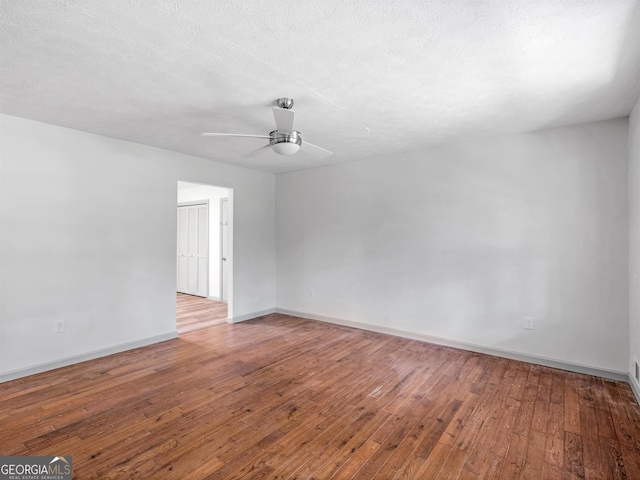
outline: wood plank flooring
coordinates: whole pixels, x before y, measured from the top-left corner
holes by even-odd
[[[275,314],[239,324],[223,324],[181,335],[178,339],[0,384],[0,455],[71,455],[76,479],[488,479],[640,479],[640,410],[627,384],[395,337]]]
[[[177,314],[177,332],[181,334],[208,327],[221,324],[227,322],[227,303],[216,301],[201,297],[181,293],[177,293],[177,302],[176,306]]]

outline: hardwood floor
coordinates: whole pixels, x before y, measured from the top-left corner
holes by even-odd
[[[0,384],[0,454],[5,455],[71,455],[76,479],[373,479],[517,479],[640,479],[640,410],[627,384],[395,337],[275,314],[239,324],[223,324],[181,335],[178,339]]]
[[[227,303],[216,301],[201,297],[179,293],[177,293],[177,303],[176,307],[177,313],[177,332],[181,334],[200,329],[224,323],[227,321]]]

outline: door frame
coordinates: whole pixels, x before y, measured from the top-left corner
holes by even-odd
[[[227,321],[233,324],[234,312],[234,229],[235,217],[234,213],[235,193],[234,187],[222,184],[200,180],[186,179],[178,179],[176,185],[176,196],[179,197],[179,187],[181,183],[196,187],[214,187],[226,189],[226,197],[221,198],[228,198],[228,243],[227,270],[228,274],[227,305]],[[189,201],[177,203],[191,203]]]
[[[228,196],[219,199],[219,206],[220,210],[219,214],[220,222],[219,228],[220,240],[220,279],[219,283],[220,287],[219,295],[220,301],[226,302],[228,304],[230,299],[229,296],[229,263],[230,251],[229,249],[230,211],[229,207],[230,205]],[[227,236],[226,240],[227,252],[226,258],[224,255],[223,246],[224,237],[223,217],[223,204],[226,204],[227,210]],[[226,263],[227,279],[226,292],[224,289],[225,285],[223,280],[224,276],[223,267]],[[227,301],[223,300],[223,296],[225,293],[227,297]]]

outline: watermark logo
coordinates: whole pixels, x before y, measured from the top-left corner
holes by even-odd
[[[72,480],[72,456],[0,456],[0,480]]]

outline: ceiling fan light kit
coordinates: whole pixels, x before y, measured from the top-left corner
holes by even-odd
[[[299,131],[295,131],[288,133],[281,133],[275,130],[270,133],[270,144],[273,151],[281,155],[291,155],[297,153],[302,144],[302,138]]]
[[[265,149],[269,148],[279,155],[292,155],[296,153],[301,149],[317,157],[323,158],[333,154],[331,152],[308,142],[303,143],[301,133],[293,128],[294,115],[295,113],[292,109],[294,102],[291,98],[283,97],[276,100],[277,107],[273,107],[273,113],[277,129],[272,131],[267,135],[240,134],[224,133],[202,133],[203,136],[225,136],[246,137],[261,138],[268,139],[269,143],[243,156],[246,157],[252,157],[264,153]]]

